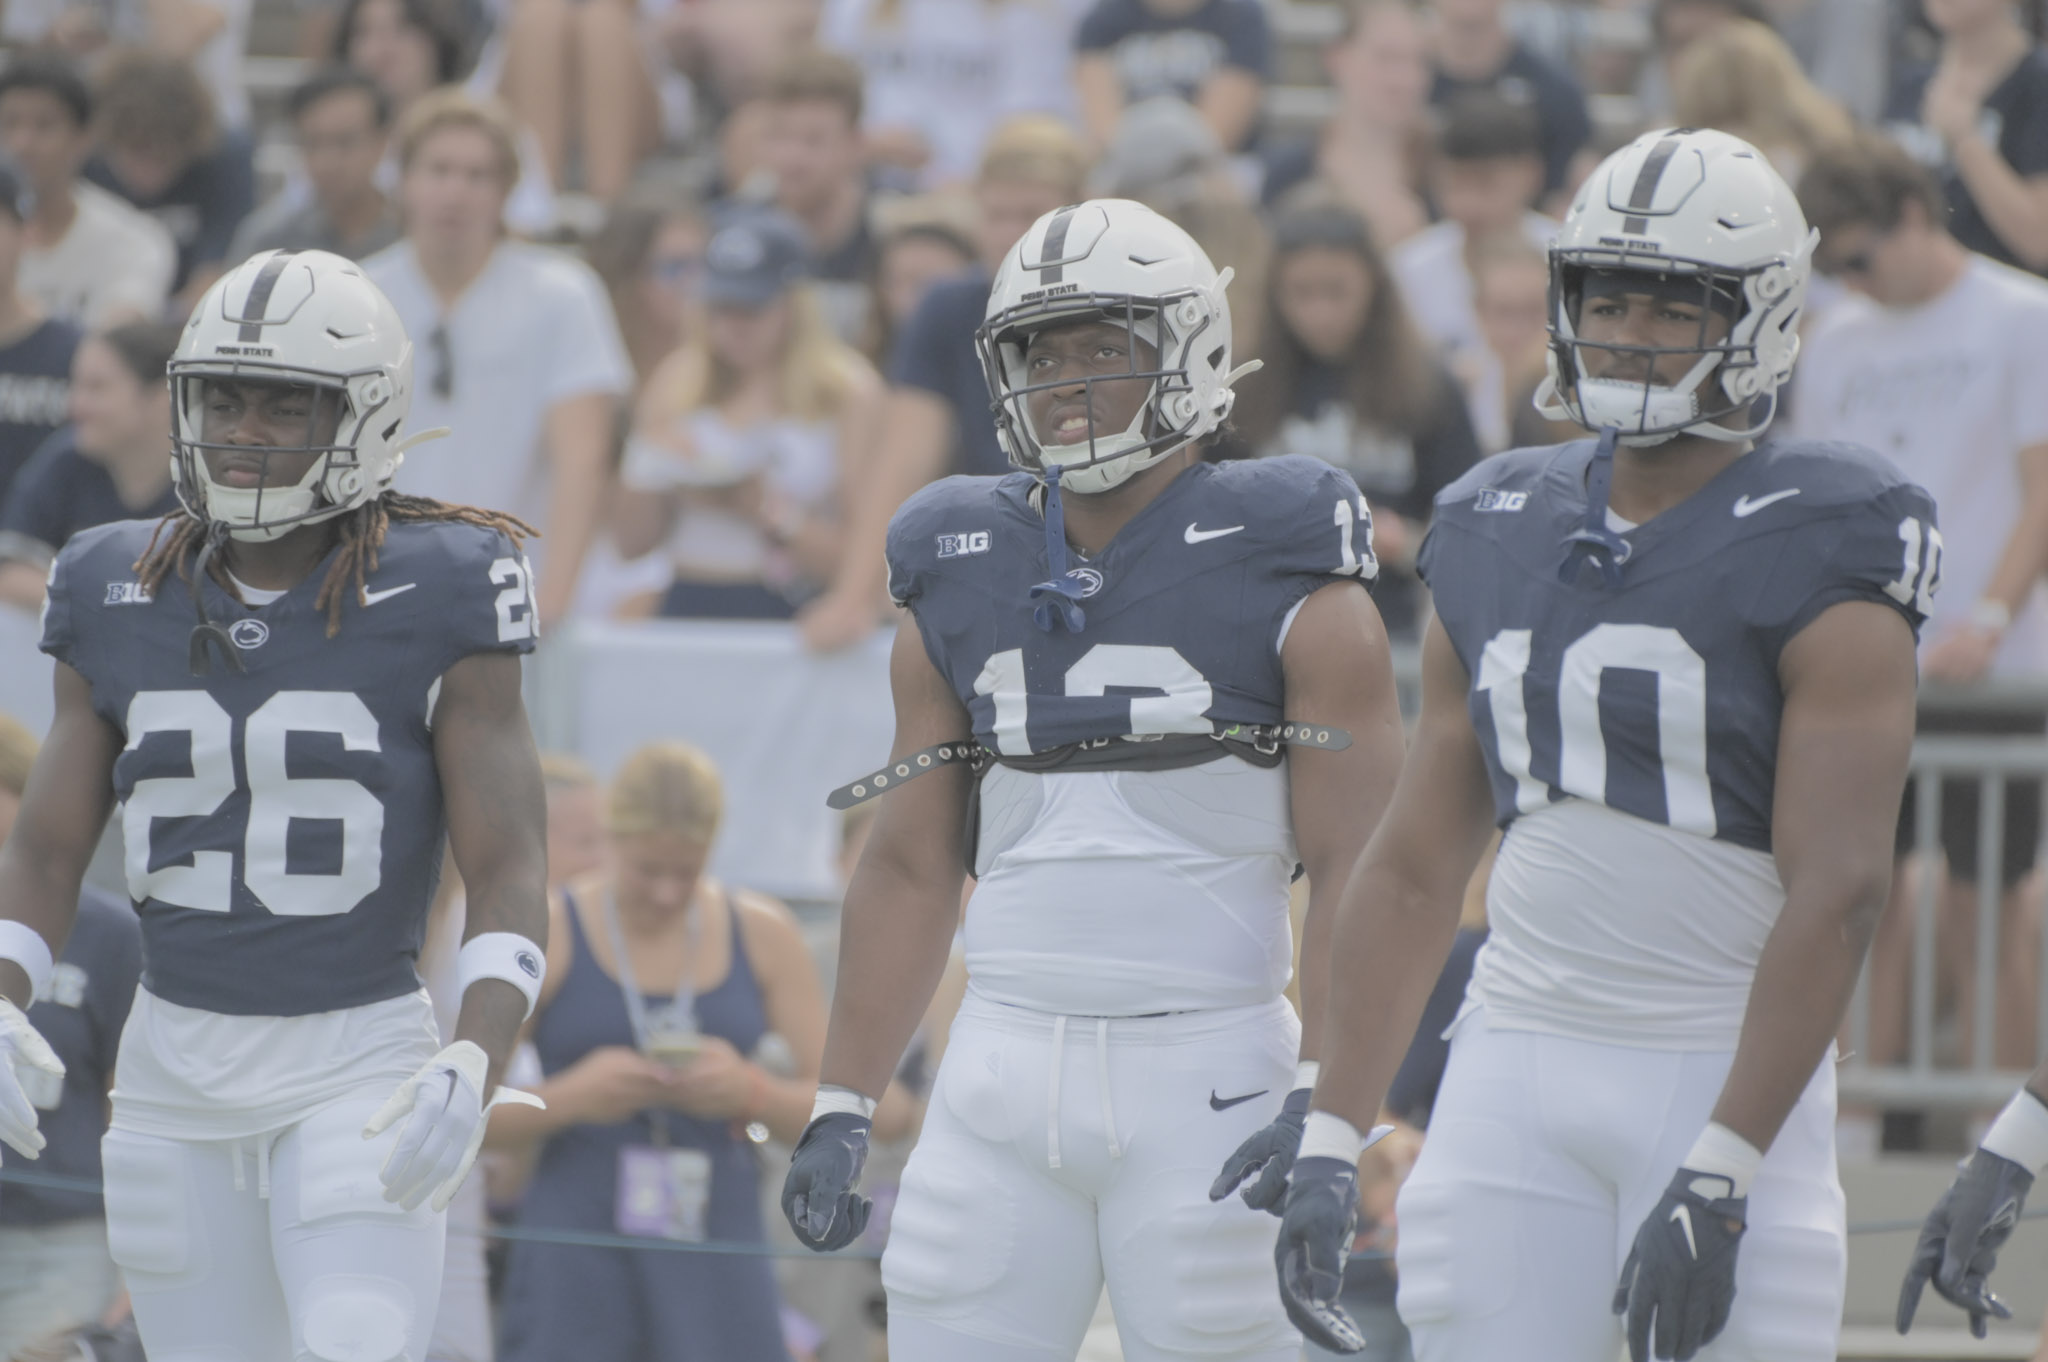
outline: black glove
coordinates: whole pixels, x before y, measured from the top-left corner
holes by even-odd
[[[1300,1145],[1313,1091],[1309,1088],[1298,1088],[1287,1094],[1278,1117],[1246,1139],[1228,1159],[1209,1192],[1211,1202],[1220,1201],[1257,1173],[1256,1179],[1243,1186],[1242,1199],[1251,1208],[1281,1215],[1281,1202],[1288,1189],[1288,1177]]]
[[[826,1251],[841,1249],[857,1239],[866,1226],[872,1202],[853,1193],[868,1154],[871,1119],[844,1112],[829,1112],[812,1120],[794,1149],[780,1204],[799,1241],[813,1250]]]
[[[2035,1176],[2019,1164],[1979,1147],[1964,1165],[1925,1221],[1901,1289],[1896,1318],[1898,1333],[1909,1331],[1924,1287],[1931,1281],[1938,1295],[1969,1314],[1971,1331],[1976,1338],[1986,1338],[1988,1318],[2010,1319],[2012,1312],[1987,1289],[1997,1255],[2018,1222]]]
[[[1360,1217],[1356,1166],[1335,1158],[1311,1157],[1294,1161],[1283,1206],[1275,1253],[1281,1297],[1289,1318],[1309,1341],[1328,1351],[1346,1354],[1363,1351],[1366,1339],[1338,1302],[1345,1267]]]
[[[1730,1316],[1734,1299],[1737,1249],[1745,1227],[1746,1198],[1735,1197],[1728,1177],[1681,1168],[1638,1232],[1613,1299],[1613,1312],[1626,1315],[1631,1362],[1650,1362],[1651,1357],[1686,1362],[1723,1330]],[[1656,1335],[1652,1353],[1652,1319]]]

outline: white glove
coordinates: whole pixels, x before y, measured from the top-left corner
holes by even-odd
[[[0,1141],[27,1158],[35,1161],[46,1143],[38,1128],[38,1116],[16,1071],[17,1066],[37,1070],[61,1081],[65,1071],[61,1061],[16,1005],[0,997]]]
[[[489,1060],[474,1042],[459,1041],[443,1049],[400,1087],[363,1129],[363,1139],[375,1138],[405,1115],[411,1114],[380,1174],[386,1198],[410,1212],[432,1193],[432,1211],[444,1211],[476,1159],[485,1133],[490,1109],[503,1101],[545,1108],[540,1098],[522,1091],[498,1087],[488,1104],[480,1098]]]

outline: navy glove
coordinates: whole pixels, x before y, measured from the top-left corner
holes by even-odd
[[[1300,1145],[1313,1091],[1310,1087],[1292,1090],[1283,1102],[1280,1114],[1269,1124],[1247,1138],[1229,1158],[1208,1193],[1212,1202],[1221,1201],[1243,1183],[1242,1200],[1251,1208],[1281,1215],[1281,1202],[1288,1189],[1288,1177]]]
[[[1931,1281],[1938,1295],[1969,1314],[1971,1331],[1976,1338],[1987,1337],[1987,1318],[2011,1319],[2011,1311],[1990,1292],[1987,1284],[1999,1251],[2016,1226],[2035,1176],[2019,1164],[1979,1147],[1925,1220],[1900,1293],[1895,1324],[1900,1335],[1909,1331],[1924,1287]]]
[[[829,1112],[812,1120],[794,1149],[780,1204],[799,1241],[813,1250],[830,1251],[843,1248],[858,1238],[866,1226],[872,1202],[853,1193],[868,1154],[871,1119],[844,1112]]]
[[[1625,1315],[1631,1362],[1650,1362],[1651,1357],[1688,1362],[1726,1326],[1734,1304],[1737,1248],[1745,1227],[1746,1198],[1735,1197],[1728,1177],[1681,1168],[1638,1232],[1611,1305],[1615,1314]]]
[[[1360,1219],[1356,1166],[1335,1158],[1311,1157],[1294,1161],[1284,1201],[1275,1253],[1281,1297],[1289,1318],[1309,1341],[1328,1351],[1346,1354],[1363,1351],[1366,1339],[1338,1302],[1344,1270]]]

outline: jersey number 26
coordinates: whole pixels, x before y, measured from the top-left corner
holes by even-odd
[[[245,835],[243,883],[272,914],[316,917],[348,912],[380,886],[384,807],[369,789],[350,779],[290,777],[286,766],[287,735],[293,733],[337,734],[346,751],[380,751],[377,720],[363,701],[351,691],[280,691],[249,715],[243,726],[241,746],[249,796]],[[193,819],[213,816],[236,791],[233,718],[209,693],[197,690],[137,692],[129,705],[127,750],[134,752],[151,733],[189,734],[191,775],[138,779],[124,806],[125,869],[131,897],[203,911],[228,912],[232,903],[233,855],[225,850],[194,850],[189,865],[165,865],[151,870],[153,823],[159,819]],[[287,841],[294,818],[340,823],[341,863],[336,873],[292,873],[287,867]]]

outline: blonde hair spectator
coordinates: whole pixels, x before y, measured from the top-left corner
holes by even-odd
[[[26,727],[7,715],[0,714],[0,793],[20,798],[23,794],[41,744]]]
[[[1855,129],[1849,113],[1808,79],[1793,52],[1767,25],[1745,19],[1728,22],[1687,46],[1673,70],[1673,116],[1678,125],[1718,129],[1753,143],[1789,180],[1794,178],[1823,148],[1848,141]]]
[[[424,144],[437,133],[452,127],[470,128],[484,135],[492,145],[502,188],[509,190],[520,176],[519,127],[507,107],[497,100],[476,96],[459,87],[447,86],[424,94],[406,110],[398,130],[398,148],[401,171],[410,169]]]
[[[614,840],[651,835],[677,836],[697,845],[710,845],[724,814],[723,782],[712,759],[695,746],[675,740],[644,745],[628,757],[611,784],[607,814],[607,831]]]

